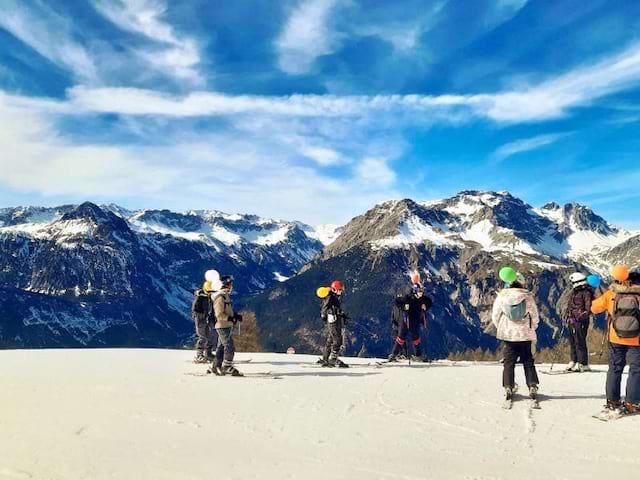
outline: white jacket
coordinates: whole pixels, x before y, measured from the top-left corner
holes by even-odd
[[[500,340],[513,342],[524,341],[537,341],[536,330],[539,323],[539,314],[532,293],[525,289],[515,288],[507,288],[500,291],[494,303],[492,313],[492,322],[497,331],[496,337]],[[517,305],[526,300],[526,313],[524,321],[511,321],[504,313],[504,308],[508,306]]]

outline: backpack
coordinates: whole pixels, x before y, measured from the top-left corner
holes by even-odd
[[[211,301],[210,296],[201,289],[197,289],[194,293],[194,296],[191,309],[192,317],[198,319],[202,320],[206,319],[211,312]]]
[[[578,322],[582,317],[588,316],[590,312],[585,301],[585,294],[592,298],[593,298],[593,292],[584,288],[578,288],[573,291],[570,296],[567,311],[567,318]]]
[[[524,321],[527,314],[527,301],[525,298],[523,301],[515,305],[502,305],[502,312],[505,317],[509,320],[515,322],[520,322]]]
[[[616,293],[614,302],[613,317],[613,327],[619,338],[634,338],[640,336],[640,295],[633,293]]]

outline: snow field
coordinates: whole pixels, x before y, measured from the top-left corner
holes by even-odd
[[[607,423],[590,418],[604,404],[604,368],[598,373],[540,376],[541,410],[529,411],[527,400],[516,400],[511,411],[502,410],[501,366],[497,364],[444,361],[428,364],[365,366],[369,359],[344,359],[355,366],[349,369],[325,369],[313,366],[316,356],[273,354],[238,354],[237,360],[252,358],[251,363],[239,363],[237,368],[246,373],[272,372],[280,378],[221,378],[203,374],[207,366],[190,363],[194,352],[175,350],[98,349],[94,350],[35,350],[0,351],[0,433],[0,478],[93,479],[389,479],[581,479],[609,477],[619,480],[637,478],[640,457],[631,450],[638,445],[640,416]],[[522,367],[517,366],[517,381],[525,392]]]

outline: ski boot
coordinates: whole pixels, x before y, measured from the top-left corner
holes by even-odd
[[[589,365],[587,364],[577,364],[580,365],[580,372],[590,372],[592,371]]]
[[[208,347],[206,351],[206,358],[209,362],[213,362],[215,359],[215,353],[213,352],[211,347]]]
[[[516,389],[517,391],[516,387],[505,387],[505,396],[503,404],[503,408],[506,409],[511,409],[513,403],[513,399]]]
[[[565,368],[565,371],[569,371],[570,372],[574,371],[575,365],[576,367],[576,362],[570,361]]]
[[[335,364],[336,367],[341,368],[349,368],[349,365],[345,363],[341,360],[340,359],[336,359]]]
[[[323,358],[321,358],[315,363],[319,364],[322,367],[332,367],[335,365],[331,365],[329,361]]]
[[[399,361],[397,356],[393,354],[390,354],[387,360],[387,362],[391,363]]]
[[[538,409],[540,408],[539,404],[538,395],[538,385],[534,384],[529,386],[529,388],[530,408],[534,409]]]
[[[195,362],[193,363],[201,364],[208,363],[211,361],[209,360],[208,360],[203,351],[198,351],[193,361]]]
[[[230,375],[236,377],[240,377],[244,376],[241,372],[236,369],[233,365],[226,365],[228,366],[223,366],[220,371],[222,376]]]
[[[573,367],[573,368],[568,371],[579,373],[583,372],[583,370],[584,366],[579,362],[577,362]]]
[[[620,401],[608,400],[602,411],[593,417],[606,421],[616,419],[622,417],[625,413],[625,405]]]
[[[640,414],[640,403],[636,404],[630,403],[632,402],[627,402],[625,401],[623,405],[626,414]]]

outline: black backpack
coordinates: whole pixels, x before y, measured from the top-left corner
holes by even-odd
[[[634,338],[640,336],[640,294],[632,293],[622,293],[618,292],[615,296],[613,314],[613,327],[619,338]]]
[[[212,311],[211,304],[211,300],[209,295],[201,289],[197,289],[194,293],[194,296],[191,309],[192,318],[199,319],[206,319]]]

